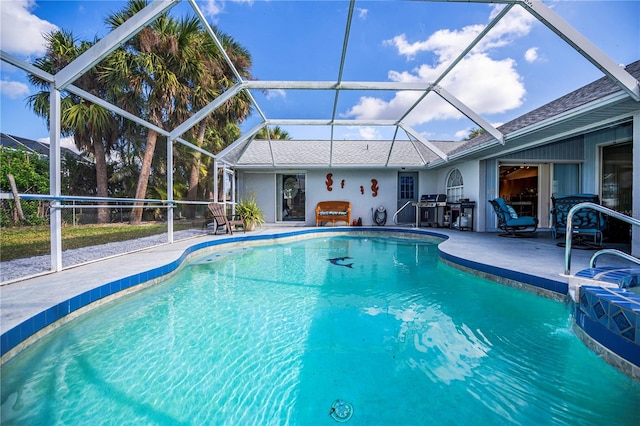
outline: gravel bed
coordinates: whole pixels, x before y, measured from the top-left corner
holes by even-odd
[[[109,243],[103,245],[91,246],[77,249],[65,250],[62,257],[63,268],[116,255],[119,255],[147,248],[167,242],[167,233],[131,240]],[[49,271],[51,266],[50,254],[32,257],[0,262],[0,283],[3,283]],[[206,230],[192,229],[174,232],[174,240],[177,241],[206,234]]]

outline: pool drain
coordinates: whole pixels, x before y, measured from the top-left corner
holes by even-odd
[[[348,421],[351,417],[353,413],[353,408],[351,404],[347,402],[339,400],[334,401],[331,407],[330,415],[335,421],[340,422],[344,422]]]

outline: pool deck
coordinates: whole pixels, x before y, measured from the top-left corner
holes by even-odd
[[[206,235],[199,237],[154,247],[141,251],[70,268],[58,273],[51,273],[0,286],[0,330],[2,334],[35,315],[51,307],[104,284],[165,265],[178,259],[189,246],[207,241],[229,239],[227,235]],[[565,249],[556,245],[560,240],[553,240],[549,232],[541,231],[529,238],[504,238],[495,233],[480,233],[445,229],[419,228],[427,233],[448,236],[447,240],[440,244],[441,251],[450,255],[486,265],[498,267],[564,283],[568,283],[568,277],[564,275]],[[251,233],[235,233],[235,237],[262,235],[271,235],[316,228],[273,226],[266,225]],[[573,250],[571,256],[571,273],[588,267],[593,250]],[[621,264],[621,260],[608,256],[604,256],[598,260],[598,266]],[[408,228],[397,228],[404,231]],[[385,226],[385,230],[393,229]]]

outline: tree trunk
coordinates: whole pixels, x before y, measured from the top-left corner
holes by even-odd
[[[107,169],[105,149],[102,141],[94,142],[94,155],[96,162],[96,178],[97,186],[96,191],[98,197],[108,197],[108,174]],[[98,208],[98,224],[110,223],[110,208]],[[105,205],[105,202],[99,202],[98,205]]]
[[[196,151],[191,165],[189,180],[189,186],[187,196],[188,201],[197,201],[199,177],[201,162],[201,153]],[[205,134],[206,126],[203,119],[199,126],[196,144],[200,148],[203,144]],[[196,215],[196,205],[188,205],[186,209],[186,217],[189,219],[194,219]]]
[[[22,210],[21,203],[14,176],[11,174],[7,174],[7,178],[8,178],[13,196],[14,197],[15,209],[17,216],[21,222],[25,222],[25,217]],[[16,222],[14,219],[14,223]]]
[[[153,158],[158,135],[155,131],[149,129],[146,140],[146,145],[137,186],[135,198],[138,199],[145,199],[151,168]],[[135,225],[142,223],[143,203],[135,203],[130,216],[130,224]]]

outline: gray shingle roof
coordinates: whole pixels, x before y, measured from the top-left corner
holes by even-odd
[[[428,147],[417,141],[401,140],[393,141],[347,140],[336,140],[332,142],[325,140],[273,140],[270,144],[265,140],[254,140],[248,146],[238,147],[224,158],[230,161],[237,157],[236,166],[268,167],[273,165],[280,166],[367,166],[378,167],[386,165],[402,167],[411,166],[420,167],[438,158]],[[461,142],[431,142],[446,153],[458,147]]]
[[[253,140],[237,147],[225,155],[225,160],[240,167],[302,166],[376,166],[417,167],[424,166],[440,159],[437,155],[421,142],[404,140],[394,141],[369,141],[365,140],[333,141],[333,147],[328,140],[271,140],[271,149],[267,140]],[[587,85],[506,123],[498,128],[505,136],[507,140],[512,133],[576,109],[622,90],[617,84],[607,77],[603,77]],[[494,140],[490,134],[485,133],[467,141],[428,141],[448,155],[463,153]],[[635,77],[640,79],[640,60],[625,67],[627,71]]]
[[[607,77],[603,77],[595,81],[553,101],[544,105],[509,122],[497,128],[500,131],[508,138],[508,134],[577,108],[622,90],[617,84]],[[487,142],[492,139],[491,135],[485,133],[472,139],[451,153],[461,152]],[[627,65],[625,69],[636,78],[640,79],[640,60]]]
[[[42,156],[49,156],[49,145],[36,141],[16,136],[5,134],[7,133],[0,133],[0,146],[17,150],[21,149],[28,152],[35,153]],[[87,159],[69,149],[61,147],[61,155],[69,154],[78,159],[86,160]]]

